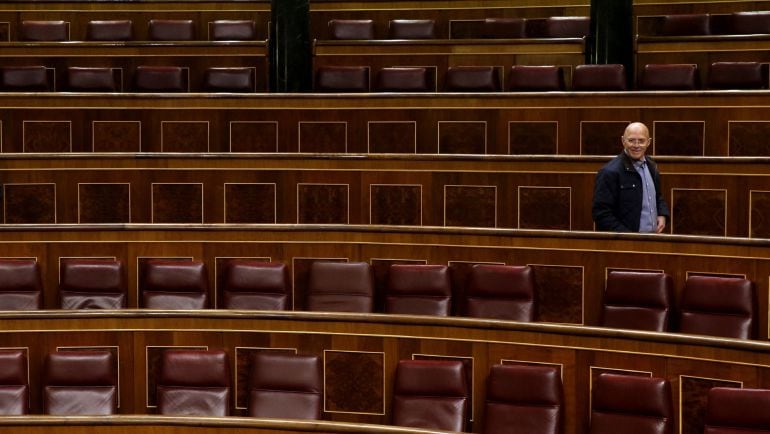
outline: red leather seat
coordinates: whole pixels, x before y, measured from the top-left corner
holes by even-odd
[[[757,62],[715,62],[710,65],[708,83],[708,87],[712,89],[764,89],[768,88],[768,65]]]
[[[703,35],[708,35],[711,33],[710,26],[710,15],[706,13],[698,13],[696,14],[683,14],[667,15],[663,17],[660,33],[663,36],[680,36]]]
[[[770,413],[764,410],[770,408],[770,390],[764,389],[748,389],[716,387],[709,390],[705,416],[705,423],[704,434],[765,434],[770,433]]]
[[[19,31],[20,39],[24,41],[46,42],[65,41],[69,40],[69,23],[59,20],[46,21],[32,20],[25,20],[21,22]]]
[[[208,308],[208,280],[205,264],[198,261],[170,260],[155,259],[147,261],[144,265],[143,279],[140,283],[140,289],[142,300],[142,307],[154,309],[201,309]]]
[[[450,431],[464,431],[466,423],[469,391],[466,379],[463,363],[458,361],[408,360],[401,360],[397,366],[393,391],[392,416],[393,425],[417,428]]]
[[[673,282],[670,275],[663,273],[658,273],[623,271],[614,270],[608,274],[606,288],[604,295],[601,325],[606,327],[666,332],[668,327],[673,296]]]
[[[572,89],[578,91],[625,91],[627,88],[626,75],[624,66],[620,64],[593,64],[589,65],[579,65],[575,67],[573,74],[573,80]]]
[[[728,23],[728,33],[733,34],[770,34],[770,11],[747,11],[743,12],[735,12],[731,14]]]
[[[26,92],[45,91],[49,91],[50,89],[47,70],[45,66],[5,66],[0,69],[0,88],[5,91],[22,91]]]
[[[288,299],[291,289],[287,268],[285,264],[276,262],[264,262],[242,259],[234,259],[227,262],[223,271],[222,287],[223,295],[223,308],[229,309],[278,310],[289,310]]]
[[[616,434],[621,433],[636,434],[673,434],[674,417],[670,383],[666,379],[602,373],[594,380],[592,406],[589,434]]]
[[[708,276],[690,276],[686,281],[681,297],[680,308],[680,332],[687,333],[745,339],[756,338],[757,306],[754,283],[746,279],[739,278]]]
[[[483,23],[483,38],[506,39],[517,39],[526,37],[526,18],[486,18]]]
[[[422,92],[431,90],[427,67],[390,67],[381,69],[378,74],[377,86],[376,87],[378,91],[393,92]]]
[[[441,265],[424,265],[394,264],[389,267],[384,311],[387,313],[442,316],[449,316],[451,311],[452,290],[447,266]]]
[[[256,39],[256,23],[252,20],[217,20],[210,23],[210,39],[213,41],[250,41]]]
[[[133,37],[133,22],[130,20],[92,20],[87,23],[86,39],[92,41],[130,41]]]
[[[527,23],[527,33],[529,37],[540,38],[582,38],[590,35],[590,17],[585,16],[556,16],[543,19],[530,19]]]
[[[255,92],[255,69],[250,67],[213,67],[207,69],[204,74],[204,81],[203,86],[205,90],[213,92]]]
[[[121,261],[106,259],[80,259],[70,258],[61,260],[59,292],[60,296],[60,304],[62,309],[118,309],[126,307],[126,280],[125,271]]]
[[[305,356],[266,351],[255,353],[251,364],[249,378],[249,415],[255,417],[303,419],[321,419],[323,390],[320,358],[316,356]]]
[[[117,371],[115,357],[110,351],[85,350],[81,351],[66,351],[51,353],[47,356],[45,367],[43,397],[44,410],[46,414],[57,415],[109,415],[117,413]]]
[[[546,65],[542,66],[536,65],[513,65],[510,70],[508,87],[510,91],[564,91],[565,85],[563,70],[557,66],[551,65]]]
[[[487,390],[483,434],[561,434],[563,430],[563,391],[560,370],[554,366],[541,366],[518,364],[498,364],[492,366],[487,381]]]
[[[367,262],[331,262],[317,261],[312,263],[309,275],[307,308],[311,311],[342,312],[352,312],[369,313],[373,311],[374,281],[372,270]]]
[[[227,355],[223,350],[200,350],[170,349],[163,352],[159,377],[157,383],[157,401],[159,413],[163,415],[196,416],[228,416],[230,412],[231,389],[230,384],[230,370]]]
[[[148,31],[149,39],[155,41],[187,41],[195,39],[194,24],[192,20],[183,20],[151,19],[148,23]]]
[[[432,39],[436,38],[435,21],[431,19],[395,19],[389,21],[389,39]]]
[[[535,287],[533,270],[528,266],[517,266],[476,264],[471,269],[464,307],[464,315],[472,317],[531,322],[535,320]]]
[[[501,90],[501,85],[499,69],[493,66],[452,66],[447,69],[445,80],[446,78],[445,90],[451,92],[492,92]]]
[[[374,24],[372,19],[333,19],[328,21],[329,34],[331,39],[336,40],[369,40],[374,39]]]
[[[29,390],[27,368],[27,361],[24,350],[19,349],[2,349],[0,352],[0,415],[23,415],[28,413],[29,395]]]
[[[0,310],[36,310],[42,308],[42,284],[39,266],[36,260],[32,259],[0,259]]]
[[[314,88],[316,92],[369,92],[369,68],[365,66],[321,66],[316,69]]]
[[[136,90],[140,92],[182,92],[187,91],[185,76],[182,68],[174,66],[137,66],[134,79]]]
[[[643,69],[641,78],[639,88],[645,90],[695,90],[699,88],[699,81],[698,68],[696,64],[646,64]]]
[[[113,92],[117,91],[119,86],[115,79],[115,75],[110,67],[67,67],[67,76],[68,90],[80,92]]]

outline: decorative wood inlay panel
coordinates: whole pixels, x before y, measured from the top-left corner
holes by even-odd
[[[10,23],[8,22],[0,22],[0,41],[7,42],[11,41],[10,40]]]
[[[571,187],[548,187],[520,186],[518,190],[519,212],[518,226],[522,229],[538,229],[571,230]]]
[[[750,191],[750,220],[749,237],[764,238],[770,238],[770,191]]]
[[[415,121],[393,122],[379,122],[371,121],[367,123],[368,129],[368,149],[370,153],[416,153],[416,127],[417,123]]]
[[[418,226],[422,224],[422,185],[383,185],[371,184],[370,189],[370,224],[397,225],[409,225]]]
[[[186,184],[172,184],[158,183],[152,185],[152,223],[203,223],[203,185],[198,183]]]
[[[324,410],[330,412],[360,413],[380,415],[385,413],[384,362],[384,353],[373,352],[324,351]]]
[[[23,121],[23,152],[35,153],[42,152],[71,152],[72,148],[72,134],[70,121]]]
[[[345,224],[349,223],[349,184],[297,184],[297,223],[330,224]]]
[[[487,126],[486,122],[463,122],[441,121],[438,124],[438,149],[440,154],[486,154],[486,132]]]
[[[581,124],[581,155],[615,155],[620,153],[623,148],[621,139],[628,122],[622,121],[582,121]]]
[[[578,266],[539,265],[529,264],[534,270],[535,286],[536,290],[537,320],[543,322],[583,324],[583,268]]]
[[[770,147],[764,138],[770,136],[770,121],[728,121],[728,156],[761,156],[765,157],[770,156]]]
[[[225,223],[276,223],[276,184],[272,183],[237,184],[228,182],[225,186]]]
[[[254,354],[261,352],[286,353],[292,355],[297,354],[297,348],[271,348],[267,347],[270,343],[268,334],[261,334],[257,337],[265,341],[266,347],[235,347],[235,385],[234,385],[236,404],[236,408],[241,409],[247,409],[249,397],[249,372]]]
[[[160,373],[161,364],[163,351],[167,349],[174,349],[207,350],[208,346],[146,346],[146,394],[146,407],[153,408],[157,406],[156,396],[157,378]]]
[[[667,122],[655,121],[653,124],[653,139],[654,155],[661,155],[694,156],[703,156],[705,152],[705,121],[675,121]]]
[[[78,185],[78,223],[130,223],[130,183],[110,183],[106,184],[84,183]]]
[[[708,393],[711,388],[716,387],[743,387],[740,382],[725,380],[693,377],[680,375],[680,398],[679,407],[681,414],[681,434],[702,434],[704,429],[705,421],[705,413]]]
[[[309,279],[309,273],[312,263],[317,261],[332,262],[348,262],[348,258],[292,258],[292,280],[293,284],[292,299],[288,304],[293,306],[293,310],[304,310],[306,305],[307,288]]]
[[[234,121],[230,123],[230,152],[255,152],[266,153],[278,151],[278,122],[250,122]]]
[[[94,152],[141,152],[141,121],[92,121],[92,143]]]
[[[209,123],[204,121],[181,122],[171,121],[163,121],[161,134],[162,152],[190,152],[201,153],[209,151]]]
[[[396,264],[427,264],[428,260],[414,259],[371,259],[370,263],[374,277],[375,291],[375,301],[374,312],[382,312],[384,309],[384,299],[387,288],[388,273],[391,265]]]
[[[8,224],[21,223],[34,223],[39,224],[52,223],[56,223],[56,184],[4,184],[4,223]]]
[[[347,122],[299,122],[299,152],[326,153],[343,153],[347,152]]]
[[[671,228],[674,234],[726,236],[726,206],[727,192],[723,190],[693,189],[681,189],[673,188],[672,193]]]
[[[497,195],[496,186],[446,185],[444,189],[445,200],[444,205],[444,226],[491,227],[496,227]]]
[[[516,121],[518,122],[508,122],[509,146],[509,154],[513,155],[532,154],[558,154],[558,122],[553,121],[539,122]]]

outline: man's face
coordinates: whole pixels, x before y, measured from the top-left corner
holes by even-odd
[[[641,124],[631,124],[626,130],[622,138],[623,145],[626,152],[632,159],[637,160],[641,159],[645,154],[646,150],[650,143],[649,134],[648,129]]]

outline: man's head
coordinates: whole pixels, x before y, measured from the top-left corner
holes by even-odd
[[[628,156],[635,160],[638,160],[644,157],[647,148],[651,142],[648,129],[642,122],[633,122],[627,126],[622,137],[622,143],[625,151]]]

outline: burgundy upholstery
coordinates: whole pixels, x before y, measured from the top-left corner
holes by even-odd
[[[660,34],[666,36],[708,35],[711,33],[710,26],[710,14],[685,14],[667,15],[663,17]]]
[[[27,360],[24,351],[19,349],[0,349],[0,415],[22,415],[28,413],[29,391],[27,368]]]
[[[184,70],[180,67],[172,66],[137,66],[134,79],[136,90],[142,92],[182,92],[186,90]]]
[[[42,282],[38,263],[33,259],[0,259],[0,310],[36,310],[42,308]]]
[[[54,415],[109,415],[117,413],[117,372],[115,356],[110,352],[105,350],[85,350],[81,351],[65,351],[52,353],[47,356],[45,366],[43,395],[44,413]]]
[[[518,364],[498,364],[492,366],[487,381],[487,390],[483,434],[561,434],[563,429],[563,391],[560,370],[554,366],[542,366]]]
[[[465,303],[464,314],[471,317],[488,318],[517,321],[535,321],[535,287],[533,270],[528,266],[516,266],[481,264],[476,264],[471,269]]]
[[[48,91],[50,87],[48,77],[48,73],[45,66],[5,66],[0,69],[0,89],[7,91]]]
[[[770,412],[766,411],[770,406],[770,390],[764,389],[744,389],[736,388],[716,387],[709,390],[705,418],[705,425],[704,434],[765,434],[770,433]]]
[[[159,413],[163,415],[207,416],[228,416],[230,412],[230,398],[231,394],[230,379],[230,370],[227,355],[223,350],[200,350],[170,349],[163,352],[159,377],[157,381],[157,394],[156,398]]]
[[[108,67],[69,67],[67,70],[67,78],[68,90],[82,92],[90,91],[99,92],[114,92],[118,90],[118,84],[116,83],[115,76],[112,69]]]
[[[730,15],[728,32],[732,34],[770,34],[770,11],[752,11],[750,12],[735,12]]]
[[[203,87],[208,91],[219,92],[255,92],[255,69],[250,67],[212,67],[205,70]]]
[[[62,259],[61,264],[59,289],[61,309],[117,309],[126,307],[126,277],[122,261],[107,259],[73,259]]]
[[[493,66],[451,66],[446,70],[445,85],[445,90],[452,92],[491,92],[501,90],[499,69]]]
[[[384,310],[387,313],[424,315],[445,316],[451,315],[451,286],[448,267],[443,265],[426,265],[394,264],[389,267]]]
[[[186,41],[195,39],[194,24],[192,20],[178,20],[156,19],[151,19],[148,24],[148,31],[149,39],[155,41]]]
[[[680,332],[734,338],[750,339],[756,336],[757,309],[754,283],[750,280],[739,278],[707,276],[691,276],[686,280],[680,303]]]
[[[369,40],[374,39],[374,24],[372,19],[331,19],[328,23],[330,38],[336,40]]]
[[[210,23],[210,39],[214,41],[250,41],[256,39],[256,23],[252,20],[217,20]]]
[[[67,22],[58,20],[54,21],[34,21],[26,20],[21,22],[19,31],[21,40],[26,41],[36,41],[40,42],[57,41],[65,41],[69,40],[69,25]]]
[[[278,310],[288,310],[288,296],[291,290],[287,268],[285,264],[276,262],[264,262],[242,259],[234,259],[227,262],[223,271],[222,287],[223,297],[223,308],[229,309]]]
[[[94,20],[87,23],[86,39],[92,41],[127,41],[133,39],[133,24],[131,20]]]
[[[312,263],[309,275],[307,308],[311,311],[344,312],[352,312],[369,313],[373,311],[374,281],[372,270],[367,262],[331,262],[317,261]]]
[[[526,38],[526,18],[486,18],[483,23],[483,38],[511,39]]]
[[[321,369],[321,362],[319,356],[306,356],[289,354],[278,352],[261,351],[254,354],[249,373],[249,415],[255,417],[305,419],[320,419],[322,406],[323,392]]]
[[[606,327],[664,332],[668,330],[671,307],[673,300],[673,281],[670,275],[662,273],[623,271],[611,271],[608,275],[602,310],[602,326]]]
[[[451,431],[464,431],[467,417],[467,409],[469,390],[466,379],[463,363],[459,361],[431,360],[401,360],[397,366],[393,391],[392,416],[393,425],[417,428]]]
[[[590,423],[590,434],[673,434],[674,417],[670,383],[664,379],[639,376],[602,373],[594,380],[593,389],[592,409]]]
[[[376,87],[378,91],[397,92],[412,92],[431,91],[430,87],[427,68],[421,67],[391,67],[381,69],[378,74],[377,86]]]
[[[315,84],[314,89],[319,92],[369,92],[369,68],[365,66],[322,66],[317,68],[315,78]]]
[[[708,83],[708,87],[712,89],[763,89],[768,87],[768,69],[767,64],[762,64],[758,62],[715,62],[710,65]]]
[[[696,64],[648,64],[643,67],[639,88],[645,90],[695,90],[699,88],[699,79],[698,68]]]
[[[573,90],[582,91],[623,91],[627,90],[626,74],[624,66],[620,64],[591,64],[589,65],[579,65],[575,67],[573,74],[573,82],[572,86]]]
[[[564,91],[565,85],[563,70],[557,66],[549,65],[541,66],[537,65],[512,65],[509,76],[509,91]]]
[[[159,309],[202,309],[208,307],[208,281],[206,268],[204,264],[198,261],[168,260],[153,259],[145,262],[144,267],[143,279],[140,285],[142,297],[142,306],[146,308]]]
[[[431,19],[395,19],[389,21],[389,39],[432,39],[436,38],[435,21]]]
[[[527,23],[527,33],[529,37],[542,38],[581,38],[590,35],[590,17],[578,16],[555,16],[544,19],[530,19]]]

